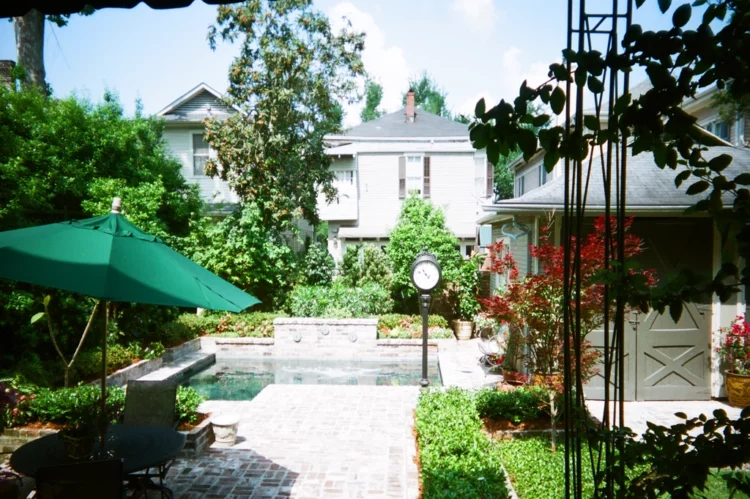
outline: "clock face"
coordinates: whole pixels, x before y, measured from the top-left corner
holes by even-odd
[[[440,277],[440,273],[437,267],[431,261],[421,261],[414,267],[413,276],[413,282],[420,290],[430,290],[437,286]]]

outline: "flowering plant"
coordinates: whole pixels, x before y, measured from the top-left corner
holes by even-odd
[[[6,426],[14,414],[15,409],[17,402],[17,398],[18,392],[6,382],[0,382],[0,433],[3,432]]]
[[[732,374],[745,375],[750,375],[750,323],[746,322],[743,316],[737,316],[730,326],[720,329],[722,336],[722,341],[721,346],[716,349],[727,366],[727,372]]]

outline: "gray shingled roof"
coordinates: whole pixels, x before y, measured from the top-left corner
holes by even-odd
[[[469,137],[468,125],[456,122],[419,109],[416,110],[416,117],[414,122],[406,122],[405,111],[403,108],[393,113],[386,114],[377,119],[363,123],[352,128],[345,132],[344,136],[375,138],[389,138],[460,137]]]
[[[686,189],[697,179],[693,177],[684,182],[679,189],[675,187],[674,179],[680,170],[660,169],[655,165],[652,154],[645,152],[633,157],[628,149],[626,204],[629,208],[668,207],[683,209],[706,197],[705,193],[691,196],[686,194]],[[559,176],[549,181],[544,185],[516,198],[498,201],[494,206],[521,207],[531,208],[536,207],[563,206],[564,198],[564,176]],[[713,147],[704,152],[704,157],[709,159],[724,153],[731,155],[734,159],[723,175],[731,179],[743,172],[750,172],[750,148]],[[596,167],[601,163],[595,158],[591,174],[590,185],[586,203],[588,207],[603,207],[605,203],[601,167]],[[726,201],[733,199],[727,195]]]

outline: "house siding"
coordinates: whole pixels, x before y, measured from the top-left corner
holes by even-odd
[[[204,90],[167,114],[183,117],[188,117],[191,115],[206,115],[210,113],[214,115],[230,115],[236,112],[234,109],[221,103],[222,102],[209,92]]]
[[[212,178],[207,176],[197,176],[193,174],[192,151],[192,134],[203,134],[203,126],[196,123],[195,127],[183,127],[171,129],[168,126],[164,133],[164,138],[172,155],[178,159],[182,165],[181,171],[183,176],[189,183],[198,185],[203,199],[206,203],[239,203],[239,198],[229,187],[228,183],[216,177]]]
[[[357,221],[346,229],[346,238],[358,238],[386,237],[396,224],[403,202],[399,198],[398,165],[400,154],[359,153],[356,159],[356,166],[358,190],[358,208]],[[476,220],[479,210],[478,200],[474,194],[474,153],[430,153],[430,202],[443,209],[446,215],[446,225],[457,237],[465,239],[474,239],[476,234]],[[333,220],[330,214],[333,207],[321,204],[321,213],[324,219]],[[343,169],[353,164],[343,159],[334,161],[333,169]]]

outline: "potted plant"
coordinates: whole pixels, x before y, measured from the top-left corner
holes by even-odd
[[[750,324],[741,316],[737,316],[730,326],[720,329],[722,336],[721,344],[717,350],[720,355],[725,366],[725,387],[730,405],[737,407],[743,407],[750,406]]]
[[[481,307],[477,299],[477,294],[479,281],[478,268],[477,264],[474,259],[470,259],[463,262],[461,266],[458,281],[456,284],[456,312],[459,318],[455,323],[455,327],[456,335],[459,340],[467,340],[471,338],[474,327],[473,318],[479,311]]]
[[[99,409],[97,404],[91,404],[84,400],[72,406],[70,410],[66,415],[66,423],[63,429],[58,432],[58,436],[63,440],[65,451],[68,456],[73,459],[82,459],[90,457],[97,435],[99,416]]]

